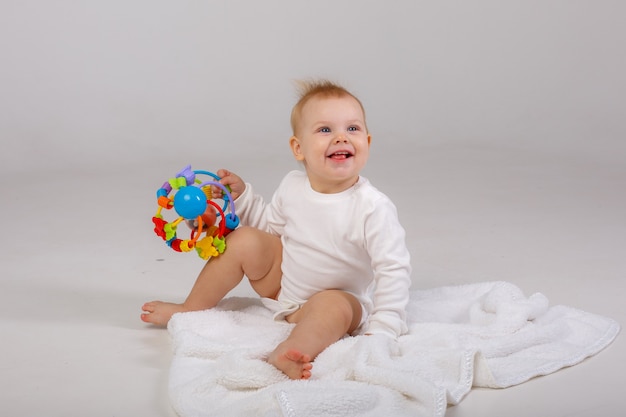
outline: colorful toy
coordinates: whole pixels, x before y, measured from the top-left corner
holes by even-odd
[[[208,171],[192,170],[190,164],[166,182],[156,193],[157,197],[158,209],[152,220],[155,226],[154,231],[159,236],[174,250],[180,252],[188,252],[195,248],[201,258],[207,260],[224,252],[226,248],[225,236],[239,225],[239,219],[235,212],[235,205],[228,188],[218,182],[221,178]],[[177,234],[177,226],[186,219],[188,224],[197,223],[189,239],[178,239]],[[167,210],[174,209],[179,216],[175,221],[169,223],[163,219],[162,213],[163,209]],[[222,197],[223,203],[222,207],[213,201],[211,187],[216,187],[221,189],[223,193]],[[199,175],[207,175],[216,180],[203,182],[196,178]],[[175,190],[173,198],[168,195]],[[226,213],[229,207],[231,212]]]

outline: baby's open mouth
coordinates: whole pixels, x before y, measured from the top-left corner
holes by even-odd
[[[349,158],[353,156],[350,152],[344,151],[341,151],[330,154],[328,157],[330,157],[329,158],[338,160],[341,159],[345,159]]]

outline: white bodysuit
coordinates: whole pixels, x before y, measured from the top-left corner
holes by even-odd
[[[283,248],[281,291],[278,300],[285,310],[302,305],[313,295],[323,290],[338,289],[352,294],[360,301],[366,314],[359,333],[383,333],[395,338],[407,331],[405,310],[409,299],[410,276],[411,270],[409,254],[405,244],[405,232],[399,222],[396,208],[389,198],[375,188],[363,177],[351,188],[341,193],[325,194],[314,191],[305,173],[300,171],[292,171],[285,176],[268,205],[260,195],[255,194],[250,184],[246,184],[246,189],[235,202],[241,224],[255,227],[281,237]]]

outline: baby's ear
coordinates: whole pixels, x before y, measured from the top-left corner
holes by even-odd
[[[293,153],[295,158],[299,161],[303,161],[304,160],[304,156],[302,155],[300,141],[296,136],[292,136],[289,140],[290,147]]]

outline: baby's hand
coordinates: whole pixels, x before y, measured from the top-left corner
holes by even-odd
[[[243,180],[237,175],[229,171],[224,169],[217,170],[217,175],[222,179],[219,181],[222,185],[230,187],[230,194],[235,201],[244,191],[246,186]],[[216,198],[222,198],[223,191],[218,187],[212,187],[213,197]]]

